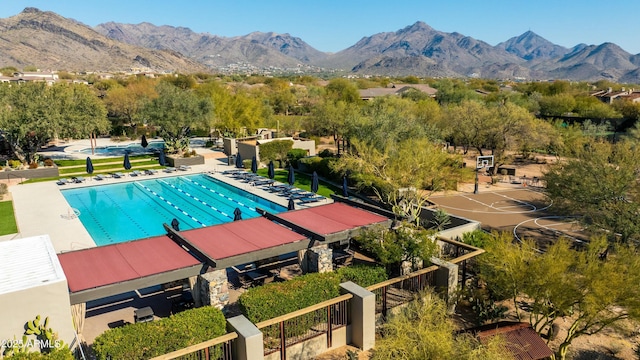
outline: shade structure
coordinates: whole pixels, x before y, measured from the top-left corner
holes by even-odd
[[[234,217],[233,221],[243,220],[242,219],[242,213],[240,209],[239,208],[235,208],[234,213]]]
[[[142,147],[145,148],[148,146],[148,142],[145,135],[142,135],[141,144]]]
[[[125,153],[124,157],[123,166],[126,170],[130,170],[132,166],[130,161],[129,154],[127,153]]]
[[[90,175],[94,172],[94,168],[92,164],[92,161],[90,157],[87,157],[86,160],[86,170],[87,174],[91,174]]]
[[[293,185],[295,182],[295,175],[294,170],[292,165],[290,165],[289,168],[288,179],[288,183],[289,185]]]
[[[314,193],[318,193],[319,183],[318,175],[316,171],[314,171],[312,175],[311,190]]]
[[[295,210],[295,204],[293,199],[291,197],[288,202],[287,210]]]
[[[241,154],[238,152],[236,156],[236,160],[235,164],[236,168],[243,168],[243,163]]]
[[[166,161],[164,152],[161,150],[159,153],[158,160],[160,165],[162,166],[166,166]]]
[[[258,166],[256,156],[253,156],[252,159],[251,168],[251,172],[255,174],[256,173],[257,173]]]
[[[346,174],[344,177],[343,175],[342,193],[342,194],[344,197],[348,197],[348,187]]]
[[[268,176],[270,179],[274,179],[275,175],[275,169],[274,165],[273,160],[271,160],[268,165]]]

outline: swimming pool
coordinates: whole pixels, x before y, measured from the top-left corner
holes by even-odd
[[[109,156],[115,156],[119,155],[121,156],[126,153],[133,154],[139,154],[152,153],[159,150],[164,148],[164,141],[160,140],[161,141],[150,141],[147,147],[143,148],[140,144],[136,143],[132,143],[127,145],[120,145],[98,146],[93,149],[93,153],[91,148],[85,148],[76,151],[84,154],[93,154]]]
[[[65,190],[60,190],[71,207],[78,210],[79,218],[95,242],[99,246],[166,234],[163,223],[170,224],[175,217],[179,222],[180,230],[185,230],[224,223],[233,221],[235,208],[240,208],[243,219],[260,216],[256,211],[256,206],[274,213],[285,211],[284,207],[217,180],[205,174],[161,178]]]

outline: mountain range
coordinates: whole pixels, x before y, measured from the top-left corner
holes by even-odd
[[[438,31],[423,22],[418,22],[397,31],[374,34],[337,53],[326,53],[316,50],[301,39],[287,34],[254,32],[244,36],[224,37],[203,33],[196,33],[185,27],[157,26],[149,23],[127,24],[108,22],[92,28],[72,19],[33,8],[27,8],[19,14],[0,20],[0,65],[21,67],[33,65],[43,68],[73,71],[121,71],[133,68],[146,68],[152,71],[205,72],[301,72],[338,71],[360,75],[418,76],[437,77],[474,77],[529,80],[564,79],[582,81],[608,80],[626,83],[640,83],[640,54],[632,55],[611,42],[598,45],[579,44],[570,49],[552,43],[531,31],[493,46],[485,42],[456,32],[450,33]]]

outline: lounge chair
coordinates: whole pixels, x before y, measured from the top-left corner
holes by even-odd
[[[273,184],[276,181],[269,179],[264,179],[262,180],[257,180],[253,182],[253,186],[256,186],[269,185]]]
[[[163,171],[167,173],[171,173],[176,171],[176,168],[174,167],[166,167]]]
[[[106,177],[100,174],[97,174],[94,178],[95,180],[99,180],[100,181],[106,179]]]
[[[136,177],[142,175],[142,173],[140,171],[136,170],[135,170],[131,172],[130,175],[131,176]]]
[[[147,175],[153,175],[157,173],[157,170],[150,169],[146,169],[145,171],[144,169],[144,174]]]
[[[60,179],[55,183],[58,185],[66,185],[68,183],[67,179]]]
[[[120,172],[115,172],[117,173],[113,173],[112,176],[114,178],[123,178],[124,176],[124,174]]]
[[[74,183],[81,183],[85,181],[85,178],[80,176],[78,177],[76,177],[72,178]]]
[[[183,165],[179,165],[177,169],[181,171],[186,171],[191,169],[191,167],[189,166]]]
[[[244,172],[246,171],[242,170],[234,169],[232,170],[226,170],[222,172],[222,174],[227,175],[231,175]]]
[[[305,204],[318,202],[322,200],[323,197],[306,197],[298,199],[301,204]]]

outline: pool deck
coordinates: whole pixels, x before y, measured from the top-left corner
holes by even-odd
[[[160,171],[154,175],[134,177],[126,176],[120,179],[110,178],[100,181],[88,178],[83,183],[75,184],[58,185],[53,181],[9,186],[9,190],[13,199],[16,220],[19,233],[0,237],[0,241],[23,238],[46,234],[50,237],[57,253],[88,248],[97,246],[64,198],[60,190],[143,180],[148,179],[203,173],[208,173],[215,178],[285,207],[289,200],[266,191],[260,188],[234,179],[221,173],[222,171],[235,168],[226,164],[226,156],[220,152],[211,151],[206,149],[196,149],[197,152],[205,157],[205,164],[193,166],[189,170],[167,173]],[[328,199],[305,205],[296,204],[297,209],[327,204],[334,201]]]

